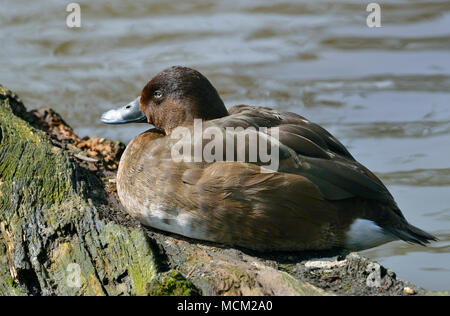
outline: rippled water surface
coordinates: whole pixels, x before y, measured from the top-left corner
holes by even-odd
[[[439,237],[440,241],[426,248],[397,241],[362,253],[395,270],[401,278],[434,290],[450,290],[450,1],[379,1],[382,8],[382,28],[366,27],[366,6],[369,1],[279,1],[265,0],[243,1],[81,1],[82,25],[81,29],[68,29],[65,24],[67,1],[22,1],[2,0],[0,14],[0,83],[17,92],[29,108],[51,107],[58,111],[80,135],[96,135],[128,141],[145,127],[141,125],[129,126],[104,126],[97,120],[103,111],[133,100],[148,80],[159,71],[171,65],[184,65],[194,67],[206,75],[218,89],[227,105],[239,103],[270,106],[299,113],[324,126],[344,143],[357,159],[379,175],[388,186],[409,221]]]

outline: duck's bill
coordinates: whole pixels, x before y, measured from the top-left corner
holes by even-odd
[[[128,104],[118,108],[110,110],[102,114],[101,118],[101,122],[108,124],[118,124],[148,122],[144,114],[140,109],[140,96],[138,98]]]

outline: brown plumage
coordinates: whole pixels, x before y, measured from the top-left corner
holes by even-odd
[[[141,110],[155,128],[140,135],[130,142],[120,161],[117,181],[119,197],[126,210],[144,224],[197,239],[201,239],[263,251],[286,250],[327,249],[333,247],[356,249],[366,248],[397,239],[423,244],[435,239],[433,236],[409,224],[405,219],[391,195],[383,184],[373,173],[356,161],[344,146],[323,128],[294,113],[281,112],[268,108],[240,105],[226,109],[217,92],[208,80],[195,70],[182,67],[172,67],[155,76],[143,89],[140,100]],[[172,139],[171,134],[177,126],[185,126],[192,131],[195,118],[203,119],[203,129],[213,126],[226,133],[226,127],[267,127],[266,131],[255,132],[271,134],[271,129],[279,128],[279,166],[276,172],[264,173],[261,169],[262,161],[250,162],[247,156],[244,161],[188,162],[174,162],[171,156],[171,150],[178,139]],[[234,148],[234,150],[249,150],[247,142],[244,148]]]

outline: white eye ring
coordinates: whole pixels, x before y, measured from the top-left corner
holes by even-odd
[[[163,97],[162,96],[162,92],[158,90],[153,93],[154,97],[159,98]]]

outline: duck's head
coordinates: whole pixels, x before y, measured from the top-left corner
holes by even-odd
[[[228,112],[218,93],[206,77],[197,71],[186,67],[174,66],[159,73],[148,82],[141,92],[141,96],[130,103],[117,109],[112,110],[105,112],[102,116],[101,121],[108,124],[120,124],[136,122],[146,122],[153,125],[168,134],[177,126],[188,125],[192,123],[194,119],[209,120],[227,116]]]

